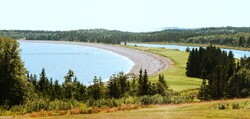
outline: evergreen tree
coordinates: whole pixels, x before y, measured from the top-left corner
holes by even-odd
[[[69,70],[65,77],[64,76],[65,81],[62,85],[64,90],[64,95],[66,99],[70,99],[73,98],[74,92],[73,93],[74,88],[74,84],[73,79],[75,78],[74,73],[72,70]]]
[[[102,79],[100,77],[99,79],[95,76],[93,80],[93,85],[88,86],[87,92],[88,90],[88,96],[89,94],[90,98],[97,100],[103,98],[105,93],[106,93],[105,87],[103,81],[102,83]]]
[[[138,83],[138,94],[139,96],[143,95],[143,73],[142,69],[139,70]]]
[[[0,37],[0,106],[3,105],[7,105],[11,107],[11,106],[20,104],[26,99],[33,96],[34,95],[27,95],[35,93],[32,91],[34,91],[31,85],[28,81],[26,75],[26,70],[25,70],[23,62],[21,60],[19,52],[20,52],[18,42],[14,40],[8,38]]]
[[[167,83],[164,78],[164,75],[159,74],[159,76],[157,86],[157,93],[163,96],[167,95],[166,94],[167,89],[168,91],[168,87]]]
[[[107,91],[108,89],[108,96],[112,98],[120,98],[120,95],[121,91],[120,93],[121,89],[120,91],[119,88],[117,80],[115,76],[112,76],[108,82]]]
[[[43,68],[40,74],[39,82],[38,83],[39,87],[39,91],[40,91],[42,96],[48,97],[49,95],[48,90],[49,92],[49,84],[50,86],[49,81],[46,75],[45,69]]]
[[[129,90],[129,95],[132,96],[136,96],[138,93],[138,81],[134,76],[129,83],[130,83],[129,86],[130,87]]]
[[[119,82],[118,86],[120,89],[121,96],[125,96],[125,93],[129,90],[129,86],[128,79],[127,75],[122,72],[121,72],[117,74],[118,84]]]
[[[220,98],[225,97],[225,94],[227,90],[227,81],[228,83],[227,70],[226,72],[225,67],[221,66],[217,66],[214,71],[210,76],[208,80],[209,81],[208,90],[207,88],[209,96],[213,99],[222,99]]]
[[[228,97],[232,98],[236,97],[237,98],[241,98],[250,96],[250,70],[249,70],[245,68],[242,69],[232,76],[229,81],[229,85],[230,89],[229,87]]]
[[[54,90],[55,95],[54,93],[55,97],[55,99],[62,99],[63,95],[62,94],[62,88],[59,84],[58,80],[55,80],[53,88]]]
[[[148,95],[149,93],[150,85],[149,84],[148,77],[147,70],[144,70],[144,72],[142,80],[142,90],[141,94],[144,95]]]
[[[208,94],[206,80],[206,70],[203,68],[201,76],[202,80],[203,79],[202,83],[200,87],[200,90],[198,94],[198,98],[201,100],[207,100],[208,98]]]
[[[228,77],[231,77],[235,72],[236,65],[234,55],[232,51],[229,51],[228,58],[227,67],[228,65]]]

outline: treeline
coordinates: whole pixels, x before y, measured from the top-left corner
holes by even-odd
[[[225,45],[229,46],[244,47],[250,47],[250,27],[209,27],[211,28],[189,29],[168,29],[160,31],[143,33],[139,33],[125,32],[114,30],[99,29],[83,30],[61,31],[42,31],[20,30],[0,30],[0,36],[5,36],[10,37],[15,39],[38,40],[56,40],[71,41],[94,42],[111,43],[115,44],[123,42],[156,42],[179,43],[185,43],[204,44]]]
[[[220,49],[213,46],[208,46],[210,47],[204,48],[200,47],[199,49],[192,49],[190,52],[186,68],[186,75],[190,77],[195,77],[203,79],[199,95],[199,98],[203,100],[215,99],[228,98],[239,98],[246,97],[250,96],[250,56],[249,58],[245,57],[241,58],[240,61],[235,61],[233,53],[231,51],[228,53]]]
[[[145,69],[144,72],[141,69],[139,75],[129,80],[128,75],[121,72],[110,77],[109,81],[105,85],[101,78],[94,77],[92,84],[88,86],[86,86],[79,82],[75,76],[73,71],[69,70],[67,74],[64,78],[64,82],[60,85],[56,79],[53,83],[52,78],[48,79],[45,72],[43,68],[39,76],[39,77],[31,74],[27,74],[28,81],[33,85],[35,92],[39,97],[43,97],[52,101],[57,99],[62,100],[66,100],[71,99],[79,101],[98,100],[100,99],[111,98],[119,99],[120,98],[132,96],[132,97],[137,96],[154,95],[158,94],[164,96],[168,95],[166,93],[168,90],[168,86],[165,80],[163,75],[159,75],[159,81],[155,83],[151,83],[148,79],[147,72]]]

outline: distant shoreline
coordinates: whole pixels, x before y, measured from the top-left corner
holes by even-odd
[[[59,41],[33,40],[17,40],[20,42],[46,43],[63,44],[68,44],[85,46],[94,47],[106,50],[111,51],[118,54],[126,57],[132,61],[133,61],[134,65],[133,66],[128,73],[137,74],[138,74],[140,69],[146,69],[148,73],[148,75],[153,75],[158,73],[166,69],[171,67],[173,64],[173,62],[168,58],[151,53],[123,47],[116,46],[108,44],[89,43],[83,42],[77,42],[63,41]]]

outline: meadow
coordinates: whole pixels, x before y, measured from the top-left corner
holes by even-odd
[[[70,118],[79,119],[132,119],[167,119],[169,118],[174,119],[193,118],[197,119],[210,118],[237,118],[246,119],[250,118],[250,98],[247,99],[243,99],[225,100],[216,101],[208,102],[192,103],[173,105],[155,105],[150,107],[137,109],[136,110],[120,111],[113,112],[107,113],[88,114],[74,115],[56,116],[48,117],[42,117],[38,119],[72,119]],[[218,106],[223,104],[228,105],[228,108],[224,109],[219,109]],[[233,109],[233,105],[234,105],[238,103],[239,107],[240,108]],[[18,117],[16,118],[20,118],[22,117]]]
[[[165,79],[167,82],[169,86],[169,88],[175,91],[181,91],[188,90],[192,89],[199,88],[202,81],[201,79],[195,78],[187,77],[185,73],[186,69],[186,64],[188,57],[188,52],[185,52],[177,50],[172,49],[156,48],[138,47],[130,46],[126,46],[126,47],[153,53],[169,58],[174,62],[172,63],[174,63],[172,67],[165,70],[164,71],[149,77],[150,80],[153,81],[157,81],[158,79],[158,75],[160,74],[164,75]]]

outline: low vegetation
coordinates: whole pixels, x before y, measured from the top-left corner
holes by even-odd
[[[103,109],[103,111],[99,113],[95,114],[90,114],[68,115],[63,115],[65,112],[63,114],[61,111],[61,117],[58,113],[58,116],[48,117],[41,117],[38,115],[44,114],[45,116],[48,112],[44,112],[34,113],[25,116],[18,116],[15,118],[30,117],[30,115],[34,117],[38,117],[38,116],[42,119],[46,119],[50,118],[57,119],[70,119],[68,118],[81,119],[89,118],[94,119],[126,119],[130,118],[143,119],[166,119],[170,118],[172,119],[193,118],[241,118],[245,119],[249,118],[250,112],[250,100],[249,98],[247,99],[240,99],[228,100],[224,100],[209,102],[191,103],[175,105],[152,105],[149,107],[141,107],[133,108],[137,110],[127,110],[124,106],[123,109],[125,110],[114,109],[114,108],[107,110]],[[48,114],[56,114],[56,112],[51,112]],[[225,108],[220,105],[226,105],[226,107]],[[112,110],[117,110],[114,112],[110,111]],[[72,112],[70,111],[66,112],[68,113]],[[107,113],[102,113],[104,112],[109,112]]]

